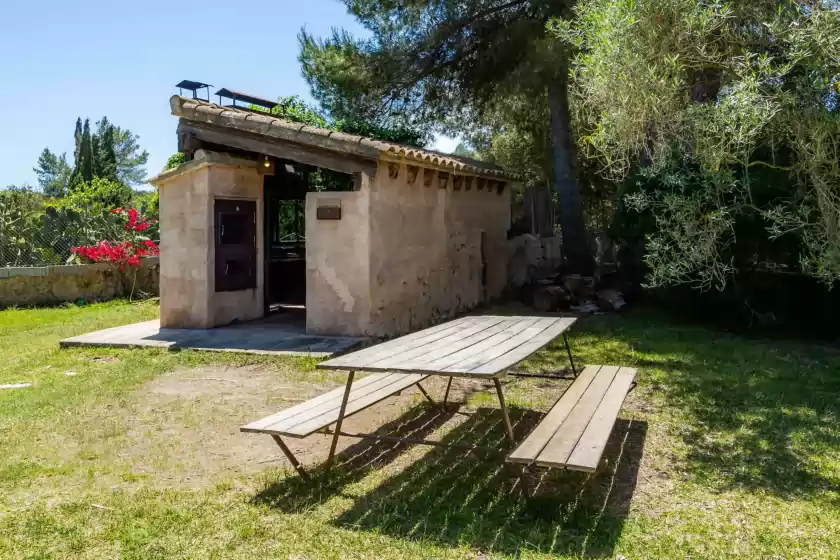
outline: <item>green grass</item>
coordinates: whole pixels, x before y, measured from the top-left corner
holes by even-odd
[[[840,538],[840,352],[826,346],[751,338],[670,323],[646,311],[590,318],[577,324],[571,341],[577,361],[637,366],[639,387],[630,395],[607,451],[608,466],[593,479],[574,473],[551,472],[530,500],[518,493],[518,478],[497,460],[453,450],[360,444],[341,454],[341,467],[328,476],[315,468],[315,484],[304,484],[294,473],[267,463],[258,473],[231,468],[205,486],[166,484],[163,476],[176,467],[165,461],[152,473],[136,468],[138,451],[127,448],[127,430],[159,430],[211,408],[180,410],[176,405],[138,412],[141,389],[175,369],[213,366],[246,366],[274,372],[286,383],[340,384],[340,378],[313,372],[311,361],[225,354],[147,350],[57,349],[60,338],[157,316],[156,302],[115,302],[80,307],[0,311],[0,383],[33,383],[28,389],[0,390],[0,558],[418,558],[543,558],[837,558]],[[494,400],[474,386],[468,399],[471,417],[443,415],[419,403],[383,429],[446,439],[501,444],[504,434]],[[565,382],[511,377],[506,388],[518,432],[524,433],[562,392]],[[557,345],[522,366],[529,371],[554,371],[566,365],[565,350]],[[165,446],[176,464],[180,454],[203,449],[201,440]],[[205,395],[197,403],[220,407],[220,399]]]

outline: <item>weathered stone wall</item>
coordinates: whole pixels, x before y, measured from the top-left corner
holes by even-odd
[[[19,306],[52,305],[80,300],[91,301],[104,301],[119,297],[129,297],[135,268],[121,273],[114,265],[103,263],[99,264],[55,266],[24,268],[8,268],[0,269],[0,307]],[[159,259],[155,257],[142,259],[140,268],[136,269],[136,284],[134,290],[135,296],[142,294],[157,295],[159,279]]]
[[[510,217],[510,186],[501,191],[476,177],[454,179],[451,174],[382,160],[375,178],[359,174],[356,191],[343,193],[308,193],[306,209],[307,275],[307,331],[321,333],[355,335],[393,336],[418,329],[471,308],[502,293],[507,283],[507,252],[506,238]],[[318,203],[328,204],[331,199],[341,204],[341,220],[318,220],[316,216]],[[482,280],[482,243],[486,268],[486,286]]]
[[[264,253],[263,216],[263,177],[257,172],[257,162],[232,157],[228,155],[199,150],[192,161],[157,177],[152,181],[159,190],[161,231],[160,293],[161,299],[161,326],[169,328],[207,328],[227,324],[235,320],[248,320],[261,317],[264,311],[263,282]],[[253,200],[257,202],[257,288],[233,292],[215,292],[214,201],[217,197]]]
[[[368,334],[393,335],[409,332],[454,315],[500,295],[506,286],[507,268],[506,236],[510,218],[510,187],[506,187],[500,193],[486,181],[470,176],[456,177],[449,173],[383,161],[371,187],[370,232],[371,320]],[[486,286],[482,281],[482,243],[486,268]]]
[[[369,187],[364,181],[357,192],[307,192],[305,213],[306,235],[306,309],[307,331],[315,333],[356,335],[367,332],[370,318],[369,231]],[[316,214],[319,203],[332,205],[338,202],[341,207],[341,220],[318,220]]]

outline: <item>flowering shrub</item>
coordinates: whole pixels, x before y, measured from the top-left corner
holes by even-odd
[[[135,267],[140,266],[140,257],[159,255],[159,247],[155,242],[143,234],[158,222],[154,217],[150,219],[140,215],[136,209],[130,209],[114,208],[110,213],[122,222],[122,239],[114,241],[103,240],[93,245],[73,247],[71,251],[76,257],[77,262],[110,263],[117,265],[122,272],[126,266]]]

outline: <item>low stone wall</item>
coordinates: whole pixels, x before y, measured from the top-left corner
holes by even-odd
[[[111,264],[99,264],[16,268],[0,268],[0,308],[13,306],[24,307],[38,305],[50,305],[81,300],[90,301],[103,301],[119,297],[127,297],[131,292],[134,269],[122,273]],[[150,257],[142,260],[142,264],[138,270],[134,290],[135,297],[141,294],[158,295],[159,285],[159,257]]]

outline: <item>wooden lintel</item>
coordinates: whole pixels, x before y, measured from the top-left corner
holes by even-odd
[[[425,188],[431,186],[437,172],[433,169],[428,168],[424,168],[423,171],[424,175],[424,179],[423,179]]]
[[[378,165],[377,161],[364,159],[352,155],[333,152],[304,145],[262,136],[252,133],[229,129],[207,124],[181,119],[178,128],[179,135],[189,135],[201,141],[280,158],[349,174],[362,173],[375,177]]]
[[[407,165],[407,183],[410,185],[415,183],[417,175],[418,175],[419,167],[414,165]]]
[[[449,174],[448,172],[440,171],[438,173],[438,185],[440,189],[446,189],[448,184]]]

